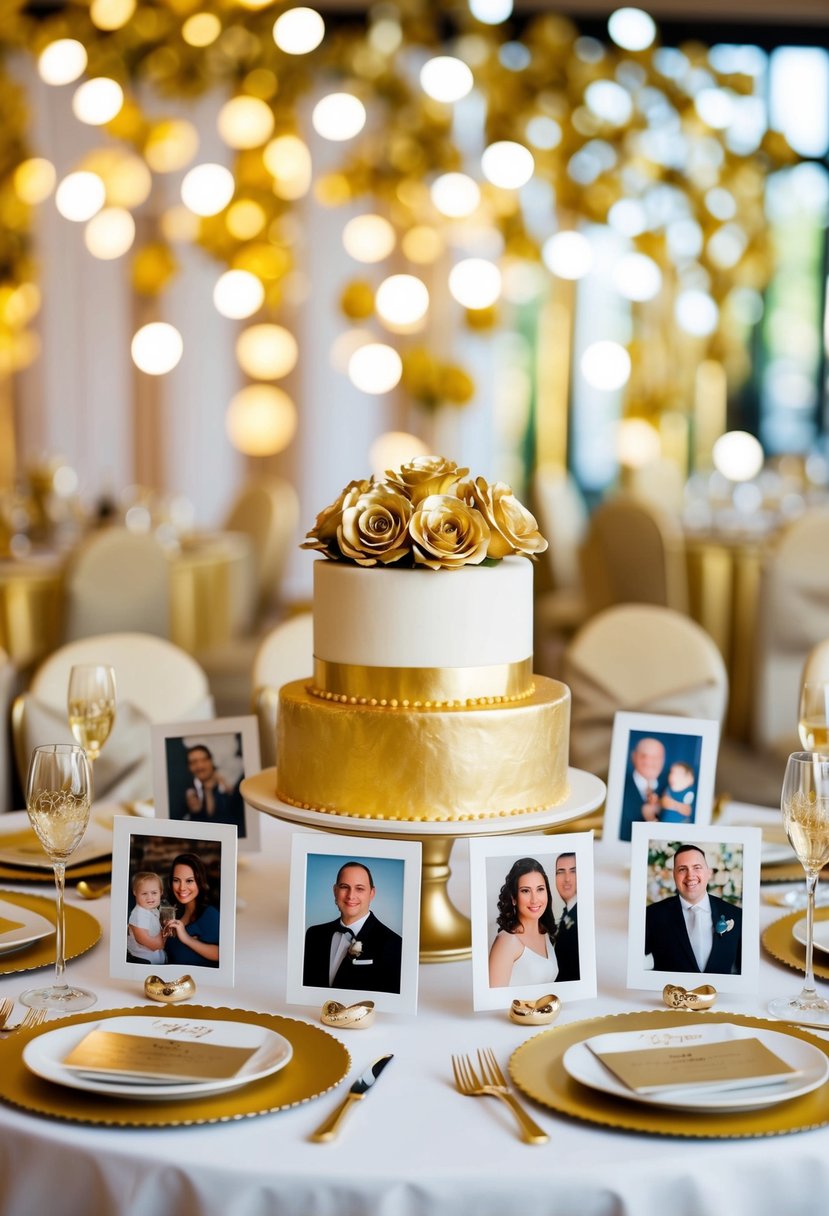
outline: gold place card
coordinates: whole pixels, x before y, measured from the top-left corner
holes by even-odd
[[[733,1089],[767,1084],[792,1078],[797,1072],[755,1037],[746,1037],[696,1044],[685,1043],[627,1051],[604,1050],[597,1045],[587,1044],[604,1065],[624,1084],[636,1093],[645,1094],[703,1087],[711,1089]]]
[[[127,1034],[95,1029],[85,1036],[62,1061],[64,1066],[84,1074],[115,1077],[137,1082],[196,1082],[233,1078],[255,1053],[256,1047],[231,1046],[134,1034]]]

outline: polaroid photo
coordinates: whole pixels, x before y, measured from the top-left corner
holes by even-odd
[[[716,767],[719,742],[719,725],[716,721],[673,716],[618,712],[614,717],[603,833],[605,842],[630,842],[632,826],[637,823],[674,824],[674,832],[681,834],[684,827],[711,823]]]
[[[719,824],[676,829],[676,825],[633,824],[629,908],[627,987],[637,989],[661,989],[670,982],[692,989],[708,982],[720,992],[753,993],[759,988],[759,916],[761,829],[754,827],[724,827]]]
[[[219,986],[234,986],[237,837],[235,828],[230,825],[151,820],[116,815],[113,822],[113,854],[110,949],[110,976],[144,981],[151,974],[167,979],[189,974],[202,983]]]
[[[237,828],[240,852],[257,852],[260,848],[260,814],[244,802],[239,788],[243,779],[261,771],[258,725],[254,715],[235,718],[223,718],[184,723],[159,724],[152,727],[153,790],[156,817],[197,824],[228,824]]]
[[[421,871],[421,846],[419,842],[382,841],[348,836],[296,833],[292,838],[287,965],[287,1002],[319,1005],[333,997],[348,1005],[369,997],[380,1011],[415,1013],[417,1008]]]
[[[474,1010],[507,1009],[513,999],[531,999],[553,992],[563,1000],[591,998],[597,996],[594,901],[593,832],[538,836],[477,837],[470,839],[470,901],[472,924],[473,1000]]]

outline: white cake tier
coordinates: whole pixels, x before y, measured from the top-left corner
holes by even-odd
[[[525,663],[532,655],[533,609],[533,568],[528,558],[510,557],[491,567],[469,566],[456,570],[365,568],[325,559],[314,563],[314,657],[323,664],[385,668],[493,668]]]

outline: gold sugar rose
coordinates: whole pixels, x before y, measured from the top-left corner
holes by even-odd
[[[490,529],[481,513],[453,495],[432,495],[422,501],[413,514],[409,526],[415,544],[414,563],[436,569],[453,569],[469,564],[478,564],[486,559],[490,535]]]
[[[468,474],[469,469],[459,469],[455,462],[437,456],[423,456],[415,458],[401,466],[398,471],[388,470],[386,474],[388,481],[406,495],[415,506],[431,495],[446,495],[453,494],[459,481]]]
[[[394,563],[406,556],[412,547],[408,527],[412,512],[412,505],[404,495],[388,484],[381,483],[362,493],[349,505],[343,508],[341,522],[337,535],[340,550],[345,557],[363,566]]]
[[[510,486],[502,482],[496,482],[490,487],[483,478],[478,478],[473,482],[464,483],[458,490],[483,516],[491,531],[488,553],[488,558],[499,559],[511,554],[530,555],[543,552],[547,549],[547,542],[540,534],[536,519],[530,512],[515,496]]]

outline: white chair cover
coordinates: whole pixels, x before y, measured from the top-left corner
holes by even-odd
[[[591,619],[577,634],[564,654],[564,678],[572,693],[570,753],[571,764],[603,777],[607,774],[614,715],[620,710],[723,721],[727,702],[728,678],[723,659],[713,641],[699,625],[680,613],[660,606],[627,604],[608,609]]]
[[[767,556],[761,576],[759,599],[757,647],[757,688],[754,725],[754,742],[759,746],[782,753],[796,749],[799,689],[804,666],[812,649],[829,636],[829,512],[814,509],[794,522],[780,536]]]
[[[253,669],[254,705],[259,724],[262,767],[270,767],[276,763],[276,727],[278,712],[278,691],[283,684],[313,675],[313,619],[310,611],[297,615],[276,626],[262,641],[255,657]]]
[[[283,479],[273,478],[252,483],[241,490],[223,525],[226,530],[246,533],[252,541],[256,568],[256,599],[254,619],[262,618],[277,599],[285,562],[296,533],[299,516],[299,500],[293,486]]]
[[[0,648],[0,814],[12,809],[10,746],[10,709],[12,701],[16,671],[15,667],[7,653]]]
[[[111,632],[134,631],[168,637],[170,632],[170,575],[168,558],[157,540],[151,535],[133,533],[126,528],[111,527],[94,534],[79,549],[70,562],[66,577],[66,619],[64,635],[67,641]]]
[[[626,494],[619,494],[606,500],[596,508],[591,518],[587,537],[581,551],[582,570],[588,606],[591,613],[621,603],[645,603],[663,605],[685,613],[688,608],[687,576],[684,539],[680,521],[668,511]]]
[[[818,682],[829,683],[829,638],[815,645],[808,655],[803,670],[801,684],[809,682],[820,683]]]
[[[116,674],[117,704],[116,723],[94,769],[96,800],[136,800],[152,796],[152,775],[150,727],[154,723],[201,720],[213,717],[213,703],[204,672],[190,655],[164,639],[137,633],[103,635],[69,643],[47,658],[34,675],[29,690],[16,700],[13,713],[15,749],[20,777],[24,781],[32,748],[42,743],[73,742],[66,715],[67,686],[71,666],[82,663],[112,664]]]

